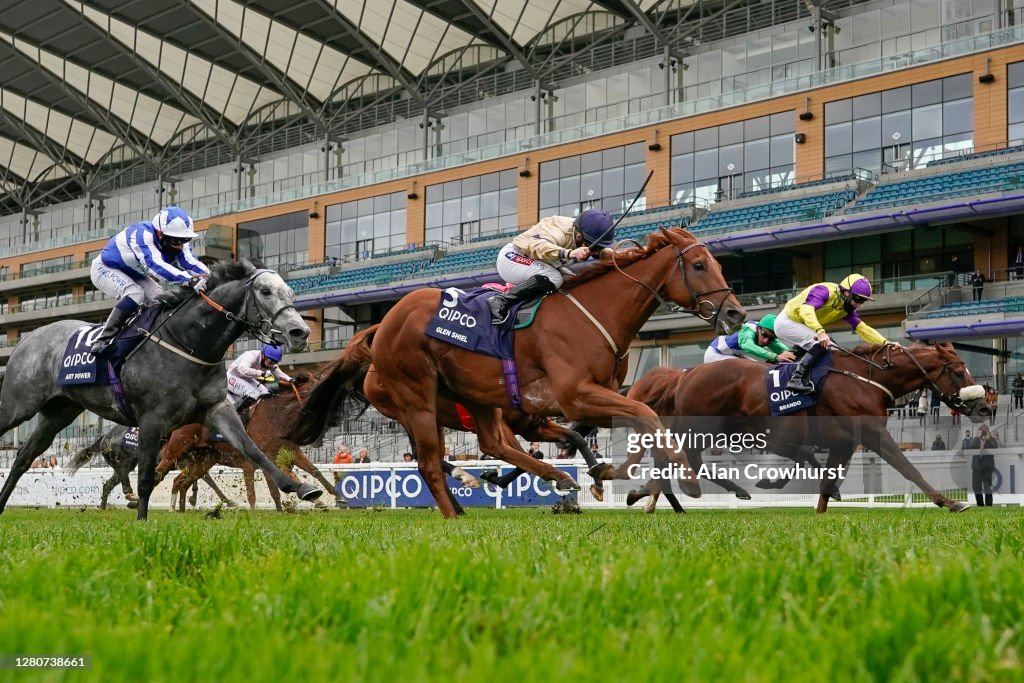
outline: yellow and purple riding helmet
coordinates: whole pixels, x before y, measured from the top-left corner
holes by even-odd
[[[862,301],[873,301],[871,284],[867,278],[860,274],[855,273],[846,277],[839,285],[841,292],[848,293],[851,297],[856,297]]]

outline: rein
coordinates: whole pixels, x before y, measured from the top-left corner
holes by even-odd
[[[967,414],[967,403],[958,395],[945,394],[938,386],[914,355],[905,349],[902,349],[903,353],[913,362],[932,390],[948,408]],[[873,356],[883,349],[877,349],[871,358],[856,353],[833,343],[833,347],[866,363],[870,366],[879,370],[886,370],[892,368],[891,351],[893,347],[887,344],[884,346],[885,356],[883,363],[875,362]],[[830,372],[842,374],[867,383],[882,389],[894,404],[895,398],[889,389],[872,380],[848,371],[829,368]],[[950,361],[945,361],[938,370],[949,372]]]
[[[228,310],[203,292],[199,292],[198,296],[208,305],[219,313],[223,314],[229,322],[239,324],[250,334],[265,343],[277,344],[271,335],[282,332],[273,327],[273,323],[284,311],[296,308],[290,304],[281,307],[268,317],[261,312],[252,290],[253,283],[260,275],[274,271],[267,269],[259,269],[246,280],[244,287],[246,292],[241,315]],[[196,364],[207,366],[221,365],[225,360],[205,361],[195,356],[192,350],[185,351],[179,341],[172,345],[156,334],[170,318],[182,308],[190,299],[185,299],[168,314],[152,332],[139,329],[147,341],[151,341],[185,359]],[[257,313],[255,322],[249,319],[250,306],[254,307]],[[140,345],[129,354],[128,359],[140,349]]]
[[[725,300],[733,291],[731,287],[725,287],[701,291],[695,291],[690,288],[687,281],[686,266],[683,255],[692,249],[699,247],[708,248],[706,243],[698,241],[682,248],[673,245],[676,251],[676,269],[680,272],[684,286],[690,293],[694,303],[691,308],[686,308],[667,299],[652,287],[625,272],[619,265],[615,259],[615,251],[612,252],[612,263],[618,273],[648,290],[661,305],[668,306],[674,312],[684,312],[693,314],[706,321],[713,321],[714,329],[718,329],[718,319]],[[717,304],[706,298],[700,299],[716,293],[723,293]]]

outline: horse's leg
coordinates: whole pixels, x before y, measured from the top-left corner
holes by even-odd
[[[198,480],[192,483],[190,495],[188,497],[189,506],[193,508],[197,508],[198,494]]]
[[[683,514],[686,513],[678,498],[672,490],[671,483],[667,480],[662,479],[660,482],[660,492],[670,504],[676,514]]]
[[[575,421],[566,429],[556,423],[549,421],[553,426],[565,431],[564,443],[568,454],[571,458],[577,450],[586,461],[588,468],[588,474],[595,480],[595,486],[599,489],[603,488],[604,472],[614,472],[612,463],[601,463],[594,456],[590,449],[586,439],[600,431],[598,427],[583,424]]]
[[[204,482],[210,487],[222,502],[228,507],[237,507],[237,504],[231,499],[226,496],[221,489],[217,486],[209,472],[208,472],[203,475],[202,480]]]
[[[323,493],[320,489],[307,483],[297,482],[286,475],[268,459],[248,435],[234,409],[225,399],[212,408],[207,415],[206,426],[213,431],[223,434],[230,444],[240,451],[244,456],[263,470],[269,480],[273,480],[280,490],[289,493],[295,493],[301,500],[313,501]]]
[[[335,488],[331,484],[320,470],[313,464],[299,447],[296,446],[291,449],[293,454],[293,464],[302,470],[308,473],[312,476],[323,486],[325,490],[333,495],[336,499],[340,498]]]
[[[242,469],[246,492],[246,498],[249,506],[250,512],[255,512],[256,508],[255,477],[255,466],[250,463],[243,463]],[[279,501],[274,502],[279,504]]]
[[[119,482],[120,478],[119,473],[114,472],[110,478],[104,482],[101,498],[100,509],[104,510],[107,508],[109,496],[112,491]]]
[[[473,418],[481,450],[485,453],[499,458],[518,468],[533,473],[547,481],[555,481],[554,490],[561,495],[571,491],[577,491],[581,488],[571,476],[542,460],[538,460],[522,451],[518,442],[507,428],[502,419],[501,410],[466,401],[465,406]]]
[[[19,449],[0,494],[0,513],[2,513],[21,476],[31,467],[32,462],[50,446],[58,433],[74,421],[83,410],[80,406],[65,399],[57,398],[48,402],[38,414],[38,421],[32,433]],[[25,420],[18,420],[18,425]],[[1,434],[7,430],[0,430]]]
[[[836,468],[840,465],[846,465],[852,458],[854,447],[852,441],[840,444],[833,444],[830,448],[825,467],[830,468]],[[826,477],[821,479],[819,498],[815,511],[820,514],[827,512],[829,500],[833,495],[838,495],[838,477]]]
[[[177,509],[180,513],[185,511],[185,501],[188,485],[189,477],[187,471],[182,470],[175,478],[172,482],[171,493],[171,509],[175,510],[175,501],[177,501]]]
[[[283,512],[283,507],[282,505],[280,491],[277,485],[268,477],[266,480],[266,484],[270,495],[274,503],[277,512]],[[255,503],[254,499],[252,503],[254,510]]]
[[[665,428],[655,412],[649,406],[621,395],[601,385],[587,381],[560,391],[557,397],[566,417],[575,420],[585,420],[590,424],[601,426],[612,426],[614,419],[624,426],[630,427],[639,434],[653,434]],[[689,477],[693,472],[685,452],[670,453],[655,447],[653,454],[656,466],[665,461],[675,462],[687,476],[680,479],[679,485],[685,494],[694,497],[701,497],[699,482]],[[611,475],[604,473],[604,478],[628,479],[628,467],[632,462],[628,460]],[[637,463],[642,455],[634,453]]]
[[[948,508],[952,512],[960,512],[970,507],[965,503],[953,501],[932,487],[924,478],[913,464],[909,462],[891,436],[885,429],[885,418],[862,418],[862,432],[864,445],[879,454],[885,462],[894,468],[905,478],[918,486],[936,506]]]
[[[751,496],[746,490],[731,480],[717,475],[716,469],[713,476],[707,478],[707,480],[716,484],[725,490],[733,493],[738,498],[742,500],[750,500]],[[693,467],[695,472],[699,472],[703,464],[702,452],[695,449],[687,449],[686,451],[690,462]]]

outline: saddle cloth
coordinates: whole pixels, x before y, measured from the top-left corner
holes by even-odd
[[[766,385],[770,408],[772,416],[780,416],[811,408],[817,404],[817,396],[823,387],[832,364],[832,355],[825,355],[811,371],[811,380],[816,390],[810,394],[798,394],[785,389],[786,385],[797,367],[797,363],[781,363],[770,368],[766,373]]]
[[[126,324],[113,346],[104,353],[100,363],[89,349],[100,335],[103,325],[86,325],[76,330],[69,340],[61,360],[57,384],[61,386],[88,384],[107,385],[112,383],[110,367],[117,371],[123,363],[126,357],[140,342],[144,338],[141,330],[150,331],[162,307],[159,303],[144,308],[135,319]]]

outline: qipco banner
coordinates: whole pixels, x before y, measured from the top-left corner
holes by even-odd
[[[336,484],[336,492],[348,501],[350,507],[434,507],[434,501],[426,484],[416,469],[395,469],[379,467],[373,469],[345,470],[337,472],[336,476],[340,477]],[[454,497],[463,507],[491,507],[548,506],[553,504],[559,499],[548,483],[531,474],[522,474],[503,490],[481,481],[481,488],[469,488],[451,477],[446,477],[446,484]],[[577,480],[579,475],[577,467],[558,467]],[[486,468],[463,468],[478,478]],[[509,467],[501,467],[501,474],[511,471]]]

